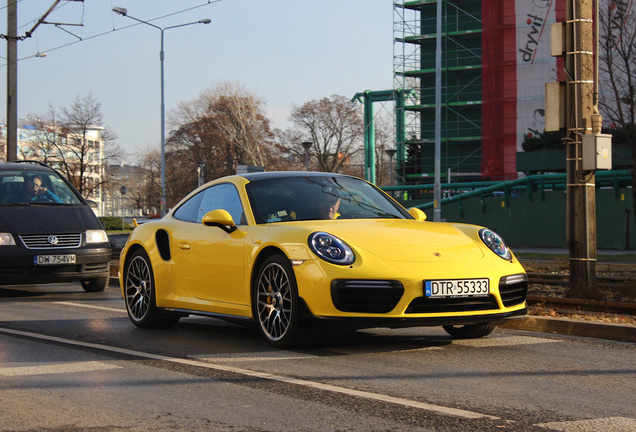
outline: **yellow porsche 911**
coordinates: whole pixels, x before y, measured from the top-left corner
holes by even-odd
[[[290,347],[302,342],[307,332],[333,327],[352,330],[377,327],[442,326],[450,335],[460,338],[474,338],[489,335],[503,320],[526,313],[527,278],[523,268],[499,236],[487,228],[464,224],[427,222],[424,213],[417,209],[406,210],[374,185],[354,177],[330,173],[298,172],[272,172],[231,176],[215,180],[193,191],[160,220],[144,223],[134,229],[120,256],[120,284],[130,320],[139,328],[170,327],[189,314],[255,321],[260,332],[273,346]]]

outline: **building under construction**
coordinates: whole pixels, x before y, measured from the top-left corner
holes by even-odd
[[[398,183],[431,183],[435,168],[435,101],[437,72],[441,74],[441,170],[442,182],[466,180],[509,180],[517,178],[516,155],[526,134],[543,133],[545,124],[544,95],[545,83],[557,81],[557,59],[550,56],[550,25],[565,18],[565,0],[442,0],[441,67],[436,66],[437,0],[420,0],[394,4],[394,66],[395,88],[416,89],[416,97],[406,101],[405,154],[396,158],[405,162],[398,168]]]

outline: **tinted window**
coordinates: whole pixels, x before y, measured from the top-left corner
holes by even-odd
[[[325,210],[335,208],[335,218],[341,219],[388,218],[412,218],[406,211],[380,191],[363,180],[351,177],[321,177],[308,175],[303,177],[273,178],[253,181],[246,185],[246,188],[254,214],[257,223],[270,223],[283,221],[324,219],[333,218],[334,214],[330,215]]]
[[[203,193],[200,209],[198,213],[196,221],[200,222],[205,214],[211,210],[222,209],[228,211],[236,225],[244,224],[243,210],[238,193],[235,187],[227,182],[223,184],[216,185],[206,189]]]
[[[182,204],[174,213],[174,217],[178,219],[191,222],[195,222],[200,208],[200,205],[203,194],[204,191],[198,193]]]
[[[178,219],[193,222],[200,222],[205,214],[211,210],[222,209],[228,211],[237,225],[244,224],[243,210],[237,190],[233,185],[225,183],[210,187],[196,194],[178,208],[174,213],[174,217]]]
[[[76,194],[67,184],[63,179],[58,176],[54,171],[7,170],[5,171],[0,171],[0,205],[12,205],[35,204],[45,205],[49,204],[54,205],[74,205],[81,204],[80,198]]]

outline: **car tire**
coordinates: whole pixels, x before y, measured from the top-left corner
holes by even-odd
[[[124,298],[129,318],[134,325],[140,328],[167,328],[175,326],[181,317],[177,315],[172,315],[166,312],[162,312],[156,305],[156,296],[154,278],[151,261],[144,249],[138,249],[132,254],[125,267],[124,274]]]
[[[83,289],[87,292],[101,292],[105,290],[109,283],[109,279],[109,276],[99,277],[80,281]]]
[[[466,339],[479,338],[484,337],[490,334],[495,330],[497,326],[491,326],[476,324],[470,325],[458,325],[460,326],[449,325],[443,326],[444,330],[448,333],[455,338],[462,339]]]
[[[305,340],[306,330],[301,327],[300,310],[300,303],[295,275],[288,259],[283,255],[273,255],[266,259],[259,269],[256,280],[253,285],[252,310],[255,321],[260,332],[271,345],[280,348],[288,348],[298,346]]]

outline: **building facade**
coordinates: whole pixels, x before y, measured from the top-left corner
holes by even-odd
[[[402,174],[405,182],[419,182],[434,174],[436,90],[441,85],[441,180],[508,180],[517,178],[516,156],[526,135],[541,133],[545,130],[545,83],[559,80],[557,59],[550,56],[550,25],[565,18],[565,0],[441,0],[442,15],[440,84],[437,83],[437,0],[419,0],[400,3],[394,5],[394,72],[396,88],[416,89],[417,96],[406,105],[407,122],[406,145],[408,152]]]
[[[105,215],[105,204],[104,195],[106,180],[104,165],[105,156],[104,149],[105,142],[102,136],[103,127],[91,126],[80,128],[66,128],[56,125],[48,125],[38,121],[20,120],[18,124],[17,139],[17,156],[19,160],[34,160],[42,162],[60,171],[82,194],[89,203],[94,212],[99,216]],[[6,125],[0,125],[0,161],[7,161]]]

